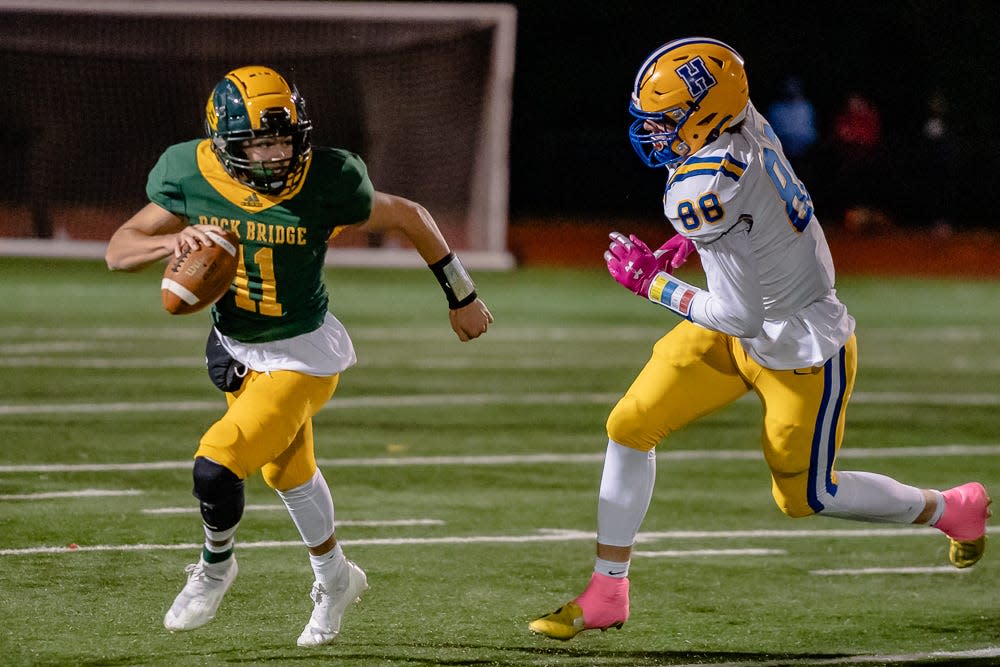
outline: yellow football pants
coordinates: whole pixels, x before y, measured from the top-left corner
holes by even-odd
[[[310,480],[317,469],[314,451],[312,418],[334,394],[340,376],[316,377],[290,371],[263,373],[249,371],[238,392],[226,394],[228,409],[221,419],[211,426],[203,436],[195,456],[206,457],[229,469],[241,479],[245,479],[260,469],[266,484],[280,491],[292,489]]]
[[[607,428],[609,439],[641,451],[650,451],[672,432],[732,402],[752,390],[760,397],[764,413],[762,436],[763,454],[771,472],[773,498],[783,513],[797,518],[822,511],[824,499],[836,494],[835,458],[842,442],[846,407],[854,387],[857,358],[856,340],[853,335],[839,353],[820,367],[779,371],[764,368],[746,353],[738,339],[684,321],[654,344],[652,356],[608,417]]]

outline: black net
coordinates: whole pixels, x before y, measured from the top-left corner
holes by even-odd
[[[354,150],[366,160],[375,188],[417,200],[429,209],[458,248],[477,235],[467,233],[474,189],[472,182],[484,130],[484,96],[488,94],[495,25],[481,20],[416,21],[412,19],[295,17],[289,18],[71,15],[19,12],[0,16],[0,90],[4,91],[4,122],[0,124],[0,151],[7,159],[7,184],[0,191],[0,236],[51,236],[54,232],[75,238],[106,239],[117,225],[145,203],[145,177],[161,152],[170,144],[204,136],[203,111],[211,87],[231,69],[252,63],[273,66],[299,87],[314,123],[314,142]]]

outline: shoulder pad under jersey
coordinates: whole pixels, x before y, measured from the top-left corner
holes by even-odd
[[[742,212],[735,206],[744,178],[753,158],[747,140],[739,133],[726,133],[719,139],[686,160],[671,173],[663,198],[664,212],[677,231],[697,241],[711,242],[737,222]]]

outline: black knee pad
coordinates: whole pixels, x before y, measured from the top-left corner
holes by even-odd
[[[227,468],[203,457],[196,457],[193,470],[194,486],[193,495],[200,500],[201,515],[206,526],[213,531],[225,531],[237,525],[242,517],[245,502],[244,493],[244,482]]]

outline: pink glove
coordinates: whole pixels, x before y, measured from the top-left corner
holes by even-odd
[[[659,270],[672,274],[674,270],[684,264],[688,257],[695,251],[695,247],[692,241],[680,234],[676,234],[659,248],[654,254],[659,259]]]
[[[647,296],[649,286],[656,274],[661,270],[660,261],[643,241],[631,234],[628,238],[617,232],[612,232],[609,236],[612,242],[604,255],[609,272],[614,279],[629,290],[643,297]]]

